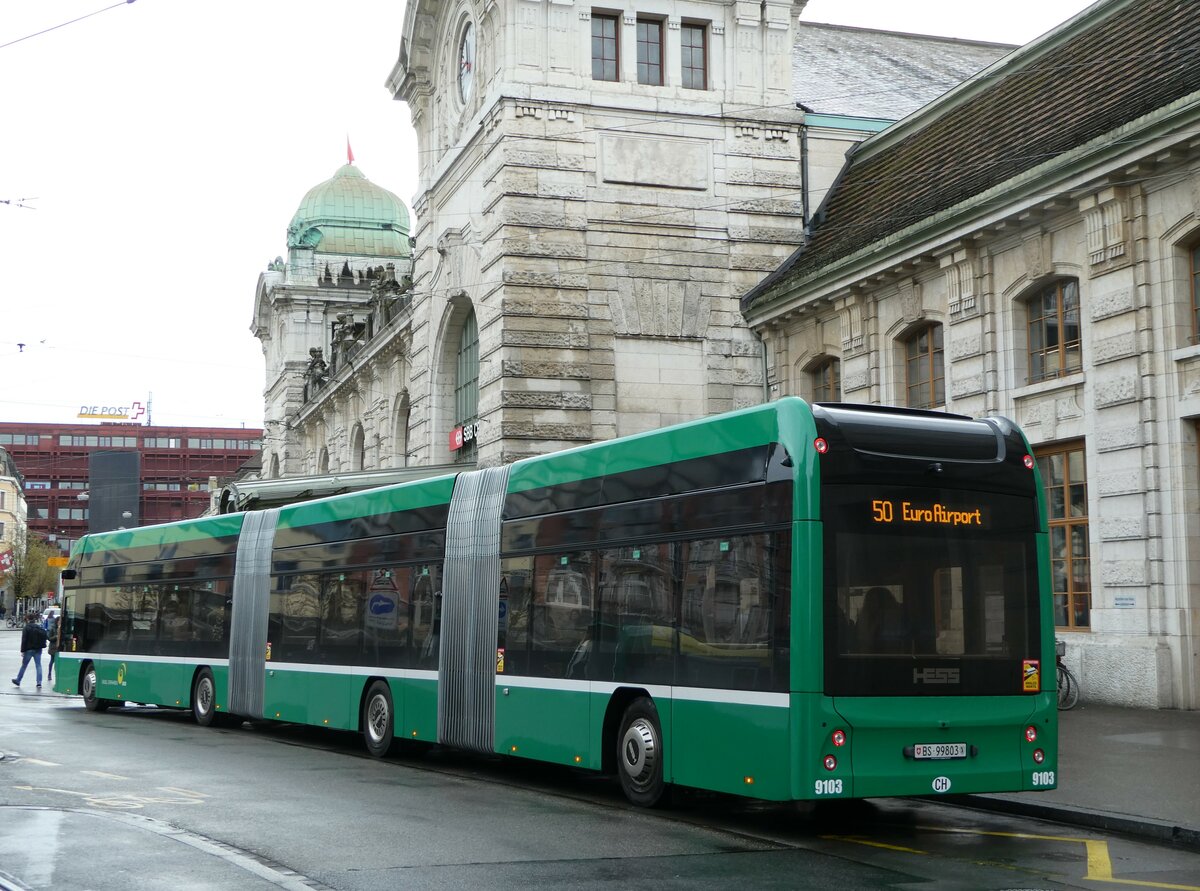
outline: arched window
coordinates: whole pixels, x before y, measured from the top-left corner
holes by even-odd
[[[945,404],[944,375],[943,330],[941,324],[931,323],[915,330],[904,341],[906,406],[913,408],[929,409]]]
[[[323,474],[329,473],[329,456],[327,448],[323,448],[320,450],[320,454],[318,460],[318,473]]]
[[[840,376],[840,360],[830,357],[820,361],[810,372],[813,402],[837,402],[841,401]]]
[[[280,462],[277,454],[272,454],[269,469],[269,479],[276,479],[280,478]]]
[[[1081,350],[1079,283],[1074,279],[1064,279],[1046,286],[1028,299],[1028,328],[1029,382],[1034,383],[1080,370],[1082,366]]]
[[[395,413],[393,434],[394,454],[395,466],[403,467],[408,465],[409,454],[408,439],[409,433],[408,428],[410,416],[410,401],[406,392],[399,402]]]
[[[479,345],[478,329],[475,314],[473,310],[468,313],[462,324],[456,356],[456,368],[454,400],[455,424],[461,424],[476,419],[478,408]]]
[[[1192,336],[1192,343],[1200,343],[1200,240],[1189,249],[1190,270],[1190,277]]]
[[[351,437],[350,462],[352,471],[360,471],[365,469],[365,436],[361,424],[356,424],[353,430]]]

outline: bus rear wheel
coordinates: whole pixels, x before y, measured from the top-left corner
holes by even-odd
[[[362,715],[362,725],[365,744],[368,751],[373,757],[383,757],[390,751],[393,741],[394,713],[390,689],[386,682],[377,680],[371,684],[364,701]]]
[[[651,699],[643,697],[633,701],[625,710],[617,739],[617,772],[622,789],[629,802],[642,807],[654,807],[662,800],[665,789],[663,774],[663,752],[661,728],[656,707]]]
[[[212,726],[216,718],[215,701],[215,683],[210,669],[204,667],[197,676],[192,693],[192,710],[194,718],[197,724],[204,727]]]
[[[109,707],[109,701],[98,698],[97,693],[97,677],[93,663],[88,663],[85,668],[80,686],[80,691],[83,697],[85,708],[89,711],[97,712],[104,711]]]

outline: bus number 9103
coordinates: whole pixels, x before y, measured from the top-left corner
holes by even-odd
[[[839,779],[828,779],[824,780],[815,780],[815,795],[830,795],[843,793],[843,780]]]

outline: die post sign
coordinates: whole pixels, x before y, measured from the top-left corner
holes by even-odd
[[[145,412],[145,407],[139,402],[133,402],[128,404],[90,405],[81,406],[77,417],[81,419],[127,420],[135,420],[141,417]]]

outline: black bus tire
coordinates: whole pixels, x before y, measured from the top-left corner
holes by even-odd
[[[214,724],[216,717],[216,695],[215,684],[211,670],[206,667],[201,669],[197,676],[193,687],[191,700],[192,712],[198,726],[209,727]]]
[[[97,697],[97,677],[93,663],[87,662],[84,667],[80,685],[80,690],[86,710],[94,712],[105,711],[110,705],[109,701]]]
[[[661,729],[656,707],[651,699],[642,697],[633,701],[625,710],[617,737],[617,773],[624,794],[632,804],[642,807],[654,807],[663,800],[665,788],[663,768],[663,743]]]
[[[389,686],[385,681],[376,680],[371,684],[363,701],[362,718],[362,729],[365,746],[371,755],[378,758],[386,755],[392,747],[394,730],[394,708]]]

